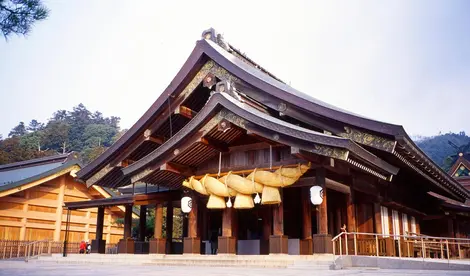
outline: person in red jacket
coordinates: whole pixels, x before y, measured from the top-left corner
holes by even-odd
[[[86,250],[86,246],[87,247],[85,242],[83,241],[81,241],[79,249],[79,253],[82,254],[84,254]]]

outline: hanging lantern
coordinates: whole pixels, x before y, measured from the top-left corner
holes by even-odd
[[[258,193],[256,193],[256,195],[254,199],[254,203],[257,204],[259,204],[261,201],[261,199]]]
[[[233,207],[232,206],[231,200],[229,196],[227,203],[226,201],[226,206],[229,208]]]
[[[192,199],[190,197],[186,196],[181,199],[181,211],[184,213],[189,213],[191,211],[192,207]]]
[[[310,199],[313,205],[318,205],[322,204],[323,200],[323,188],[320,186],[312,186],[310,189]]]

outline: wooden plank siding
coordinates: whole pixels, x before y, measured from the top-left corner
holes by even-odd
[[[75,182],[69,174],[65,174],[34,187],[14,193],[10,193],[6,196],[0,198],[0,240],[37,240],[50,239],[56,241],[63,241],[65,234],[67,215],[66,217],[67,210],[63,208],[63,203],[69,201],[80,201],[104,197],[95,188],[87,188],[85,184]],[[69,238],[69,242],[79,242],[82,240],[90,240],[95,237],[96,227],[97,207],[84,210],[72,210],[70,220],[71,224]],[[112,210],[106,209],[106,213],[103,232],[104,236],[108,243],[117,243],[122,237],[123,231],[123,227],[116,224],[115,221],[122,212],[117,208],[112,208]]]

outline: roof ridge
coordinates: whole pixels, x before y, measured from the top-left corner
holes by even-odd
[[[249,64],[253,67],[259,70],[278,81],[282,83],[287,84],[263,67],[250,58],[244,53],[240,50],[236,48],[231,44],[226,41],[225,40],[222,34],[217,32],[214,28],[210,28],[203,31],[202,35],[202,39],[208,39],[212,41],[220,46],[225,50],[245,62]]]
[[[60,162],[64,162],[68,159],[69,155],[73,152],[70,153],[62,154],[46,156],[27,160],[11,163],[3,165],[0,165],[0,170],[7,169],[11,169],[17,167],[28,166],[26,165],[40,164],[44,162],[46,162],[61,159],[65,159]]]

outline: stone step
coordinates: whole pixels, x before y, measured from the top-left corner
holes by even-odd
[[[150,262],[143,264],[145,265],[168,266],[199,266],[222,267],[248,267],[271,268],[286,268],[293,263],[292,262],[286,261],[275,261],[243,260],[182,260],[171,260],[162,259],[158,260],[153,260]]]

